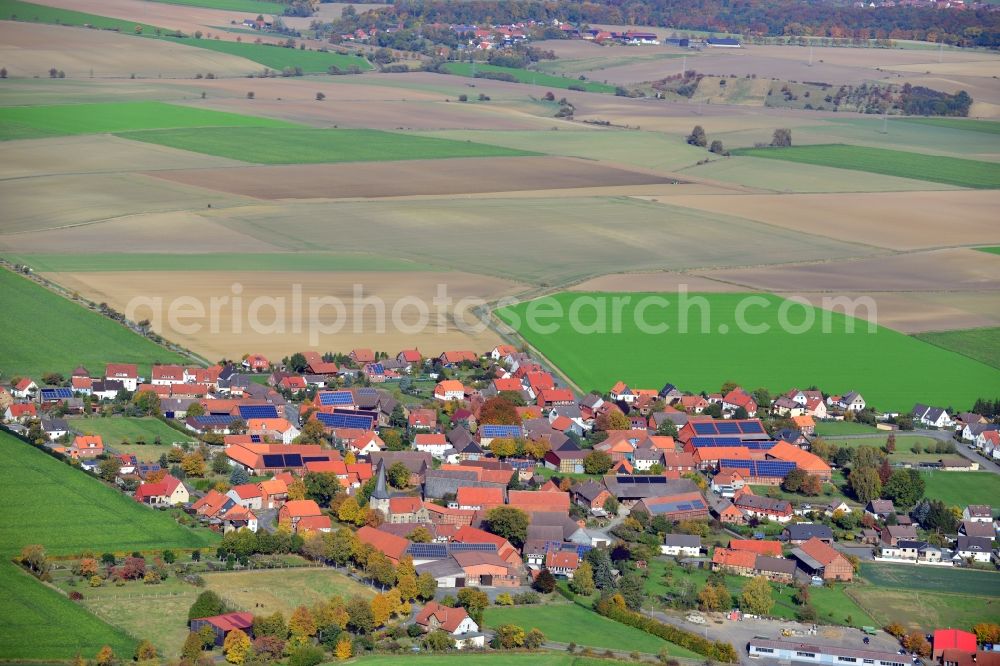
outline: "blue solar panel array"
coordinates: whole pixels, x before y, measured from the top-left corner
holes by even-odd
[[[380,363],[375,363],[367,365],[367,370],[369,374],[381,375],[385,373],[384,365]]]
[[[261,435],[250,435],[251,442],[254,443],[261,443],[262,439]]]
[[[72,389],[59,387],[57,388],[41,388],[41,400],[44,402],[71,399],[73,396]]]
[[[354,414],[354,413],[337,412],[332,414],[321,413],[317,413],[316,417],[325,427],[334,428],[353,428],[365,430],[369,430],[373,428],[374,420],[371,416]]]
[[[325,406],[346,405],[354,405],[354,398],[350,391],[323,391],[318,394],[321,405]]]
[[[228,426],[235,418],[228,414],[226,415],[205,415],[193,417],[196,425],[203,426]]]
[[[523,436],[523,431],[521,426],[513,425],[494,425],[490,424],[481,426],[479,430],[480,437],[489,439],[496,438],[519,438]]]
[[[241,418],[245,420],[252,419],[261,419],[278,418],[277,408],[273,405],[259,405],[255,406],[239,406],[239,413]]]
[[[411,555],[414,559],[445,559],[448,555],[448,550],[447,545],[443,544],[425,543],[411,543],[407,549],[407,553]]]
[[[696,435],[702,436],[725,435],[759,435],[765,432],[758,420],[730,420],[728,421],[710,421],[694,422],[693,426]]]
[[[664,502],[649,504],[649,508],[654,512],[659,513],[667,513],[683,511],[703,510],[707,508],[704,502],[699,499],[679,502]]]
[[[275,454],[265,454],[262,456],[264,467],[273,469],[289,467],[294,468],[300,467],[304,464],[300,454],[283,454],[277,453]]]
[[[449,549],[453,552],[467,552],[471,551],[480,552],[496,552],[497,548],[495,543],[453,543],[449,545]]]
[[[734,468],[747,470],[751,476],[764,477],[777,477],[784,478],[792,470],[796,467],[795,462],[767,460],[746,460],[724,459],[720,461],[720,468]]]
[[[657,485],[666,484],[668,480],[665,476],[616,476],[616,482],[623,485],[627,484],[638,485]]]
[[[693,446],[706,448],[719,447],[745,447],[754,450],[768,450],[774,446],[776,442],[768,440],[742,440],[738,437],[724,436],[702,436],[700,437],[693,437],[690,441]]]

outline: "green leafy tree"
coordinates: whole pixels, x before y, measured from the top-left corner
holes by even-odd
[[[492,642],[492,646],[496,649],[511,649],[524,647],[525,639],[526,635],[524,629],[514,624],[503,624],[495,628],[495,636]]]
[[[229,481],[231,485],[242,485],[250,482],[250,477],[247,471],[244,467],[238,465],[233,467],[229,477]]]
[[[410,471],[403,462],[395,462],[386,471],[386,476],[387,480],[393,487],[401,489],[408,487],[410,476]]]
[[[194,664],[202,654],[202,641],[197,632],[189,632],[183,645],[181,652],[181,659]]]
[[[489,599],[485,592],[479,589],[466,587],[460,590],[457,599],[460,606],[464,608],[471,618],[479,625],[483,625],[483,615],[485,610],[489,605]]]
[[[544,567],[535,579],[533,586],[536,590],[545,594],[550,594],[555,590],[556,584],[556,579],[548,569]]]
[[[332,500],[342,492],[342,486],[335,473],[329,472],[308,472],[303,479],[306,489],[306,498],[314,500],[320,507],[329,507]]]
[[[583,462],[584,470],[587,474],[600,475],[604,474],[609,471],[614,464],[609,454],[602,451],[593,451],[585,457]]]
[[[199,594],[195,601],[189,609],[188,620],[214,616],[224,613],[226,609],[225,605],[219,596],[214,592],[210,590],[206,590]]]
[[[678,430],[676,424],[669,419],[665,419],[657,426],[657,435],[663,436],[678,437]]]
[[[596,590],[593,574],[593,568],[589,561],[582,561],[579,565],[572,579],[569,584],[571,589],[576,593],[585,596],[591,596]]]
[[[762,616],[768,616],[775,603],[773,596],[773,591],[770,582],[763,576],[757,576],[751,580],[745,585],[741,594],[740,601],[741,608],[751,614]]]
[[[851,470],[849,477],[849,485],[853,494],[859,502],[866,503],[881,496],[882,486],[877,470],[873,467],[856,467]]]
[[[895,506],[904,509],[914,506],[923,496],[925,491],[925,482],[923,476],[916,469],[900,469],[894,471],[885,485],[882,492],[885,497],[892,500]]]
[[[505,538],[513,545],[518,548],[522,547],[527,537],[527,530],[530,520],[527,513],[517,508],[506,506],[492,508],[488,513],[485,527],[489,532]]]
[[[152,390],[146,390],[135,393],[132,399],[133,406],[141,413],[145,415],[159,415],[160,411],[160,400],[158,395]]]
[[[686,139],[687,143],[699,147],[707,147],[707,139],[705,131],[701,125],[696,125]]]

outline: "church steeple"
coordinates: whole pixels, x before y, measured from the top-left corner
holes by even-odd
[[[369,505],[371,508],[381,512],[384,516],[388,517],[389,513],[389,505],[390,495],[387,487],[384,461],[380,461],[378,466],[376,486],[369,500]]]

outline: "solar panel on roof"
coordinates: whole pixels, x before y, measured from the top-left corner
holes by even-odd
[[[454,543],[449,545],[450,549],[455,552],[468,552],[472,551],[479,552],[496,552],[496,544],[490,543]]]
[[[325,406],[338,405],[351,405],[354,401],[353,395],[348,391],[331,391],[327,392],[322,392],[319,394],[320,404]]]
[[[412,543],[407,547],[407,552],[417,559],[442,559],[448,556],[447,545],[443,544],[417,543]]]
[[[768,450],[774,446],[777,443],[773,441],[748,441],[741,444],[753,450]]]
[[[741,424],[743,433],[760,433],[764,432],[764,431],[760,423],[754,422],[744,422]]]
[[[265,454],[261,457],[263,458],[264,466],[268,468],[278,468],[284,466],[284,456],[280,454]]]
[[[700,500],[694,500],[692,503],[693,507],[697,509],[701,509],[706,508],[706,505]]]
[[[317,419],[327,427],[334,428],[352,428],[366,430],[370,430],[373,426],[374,421],[372,417],[364,415],[349,414],[341,412],[332,414],[316,413]]]
[[[380,363],[370,364],[369,367],[370,371],[374,374],[384,374],[385,370],[384,369],[384,365]]]
[[[250,435],[251,442],[254,443],[259,443],[263,440],[262,439],[261,435]]]
[[[303,463],[302,458],[300,454],[284,454],[285,466],[290,467],[301,467]]]
[[[223,426],[227,425],[233,421],[233,417],[227,414],[225,415],[206,415],[195,417],[196,423],[200,425],[212,425]]]
[[[693,506],[689,503],[681,503],[677,505],[677,509],[681,511],[689,511],[693,509]]]
[[[480,429],[480,433],[482,437],[490,438],[519,437],[523,434],[520,426],[510,425],[483,425]]]
[[[263,405],[247,406],[239,406],[240,417],[245,420],[252,419],[263,419],[278,418],[277,408],[273,405]]]
[[[308,462],[313,462],[328,461],[328,458],[324,456],[302,456],[301,460],[303,464],[310,463]]]
[[[702,435],[706,435],[715,434],[716,432],[715,428],[713,423],[709,422],[697,422],[693,424],[696,434]]]
[[[722,422],[717,424],[717,429],[718,433],[723,434],[739,434],[741,431],[739,424],[733,423]]]

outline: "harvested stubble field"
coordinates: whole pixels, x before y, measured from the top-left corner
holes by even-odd
[[[729,215],[738,216],[796,231],[834,238],[851,238],[860,243],[901,251],[965,244],[1000,242],[1000,225],[996,225],[996,215],[1000,202],[1000,191],[953,191],[951,192],[859,193],[849,197],[832,194],[742,195],[724,196],[672,196],[666,199],[672,204]],[[947,235],[942,235],[941,222],[948,218]],[[905,233],[899,232],[905,225]]]
[[[993,291],[917,291],[895,292],[838,292],[839,295],[852,299],[865,297],[873,299],[877,306],[877,320],[880,325],[909,334],[969,328],[991,327],[1000,324],[1000,300]],[[819,300],[823,294],[806,294],[807,299]],[[862,311],[858,316],[866,316]]]
[[[66,135],[107,133],[164,128],[247,127],[272,128],[297,128],[294,124],[278,120],[149,101],[145,102],[114,102],[103,104],[75,104],[36,106],[14,106],[0,107],[0,140],[24,139]]]
[[[637,306],[647,294],[631,294],[628,303],[622,303],[619,332],[611,328],[614,320],[609,312],[616,294],[564,293],[497,311],[498,316],[509,324],[584,390],[604,390],[620,379],[638,388],[656,385],[667,375],[673,383],[711,392],[728,380],[781,392],[791,386],[813,383],[837,390],[860,389],[871,404],[883,409],[906,409],[919,400],[967,405],[1000,381],[999,370],[882,327],[869,333],[869,327],[838,312],[821,311],[796,304],[787,310],[787,325],[782,326],[782,298],[757,294],[748,306],[745,294],[698,293],[698,302],[683,308],[675,295],[668,306],[655,302],[640,314],[655,329],[645,331],[637,325]],[[528,325],[525,317],[531,307],[545,313],[549,307],[558,307],[562,313],[541,320],[547,327]],[[933,386],[916,381],[926,367],[937,368]],[[798,359],[794,365],[773,363],[779,355]],[[571,326],[568,314],[575,306],[580,326]],[[740,327],[740,315],[756,334]]]
[[[4,338],[4,351],[0,358],[0,371],[6,379],[16,375],[38,377],[47,372],[60,372],[67,376],[72,369],[82,364],[93,369],[101,368],[108,362],[138,363],[142,373],[154,363],[186,362],[184,358],[166,350],[99,314],[88,310],[4,269],[0,269],[0,285],[7,322]]]
[[[0,196],[5,206],[2,236],[8,238],[13,234],[104,222],[117,217],[186,210],[190,208],[223,207],[251,201],[233,196],[210,192],[167,180],[140,175],[114,174],[54,176],[0,181]]]
[[[863,171],[974,188],[1000,188],[1000,164],[971,160],[849,145],[822,145],[798,146],[784,148],[738,149],[734,154]]]
[[[806,261],[871,255],[875,250],[843,242],[780,230],[757,222],[625,198],[481,198],[452,200],[394,200],[324,203],[287,203],[280,207],[259,207],[219,210],[211,218],[237,231],[290,250],[315,251],[326,248],[344,252],[363,252],[379,246],[381,253],[498,277],[516,276],[521,281],[545,287],[569,283],[629,267],[634,270],[680,270],[693,267],[770,264],[793,256]],[[608,220],[629,220],[626,226],[609,225]],[[489,248],[489,260],[484,262],[484,248]]]
[[[466,143],[438,138],[373,130],[331,130],[290,128],[228,127],[140,131],[120,135],[126,138],[202,153],[263,164],[288,164],[387,161],[413,159],[423,160],[465,157],[504,157],[530,155],[529,152],[484,144]]]
[[[379,163],[234,168],[153,172],[149,174],[185,184],[263,199],[362,198],[464,194],[534,190],[544,187],[549,190],[572,188],[606,187],[663,183],[666,179],[652,175],[608,167],[591,162],[555,157],[509,157],[440,159],[430,169],[424,159]]]
[[[151,318],[153,330],[210,359],[232,356],[236,351],[254,349],[267,356],[279,358],[296,349],[348,349],[366,345],[383,350],[417,346],[427,354],[458,348],[487,349],[501,341],[492,330],[463,332],[450,315],[438,316],[433,301],[439,285],[446,285],[447,295],[456,301],[467,297],[493,300],[522,289],[511,281],[459,272],[353,271],[326,272],[231,271],[223,273],[211,271],[162,272],[158,271],[62,273],[48,275],[62,285],[123,311],[131,300],[141,298],[163,298],[164,309],[158,322],[145,306],[137,309],[134,318]],[[204,314],[183,318],[184,332],[173,330],[166,316],[166,306],[181,297],[198,300]],[[212,298],[233,298],[235,284],[243,301],[236,328],[232,324],[232,301],[222,307],[217,332],[212,330],[209,305]],[[398,327],[391,316],[394,308],[414,297],[428,306],[430,316],[426,327],[417,326],[421,316],[414,306],[403,307]],[[249,308],[257,297],[284,299],[277,314],[275,308],[265,303],[257,315],[261,326],[251,327]],[[344,303],[343,315],[328,304],[311,314],[310,299],[333,296]],[[355,300],[354,285],[360,285],[364,299],[378,298],[384,302],[384,325],[379,325],[378,307]],[[292,295],[297,284],[301,291],[301,318],[297,318]],[[316,325],[317,340],[310,340],[310,330]],[[470,311],[462,319],[474,325]],[[333,327],[338,320],[343,326],[337,331]]]
[[[822,292],[867,292],[876,289],[880,292],[947,291],[1000,292],[1000,262],[981,261],[972,249],[958,248],[905,253],[888,256],[816,263],[797,263],[782,266],[726,269],[698,272],[703,276],[765,291],[795,293]]]
[[[320,271],[328,272],[349,271],[372,271],[376,272],[440,270],[440,268],[403,259],[380,258],[376,264],[368,254],[331,254],[296,252],[262,254],[250,253],[231,254],[227,253],[175,254],[149,253],[28,254],[7,254],[8,261],[26,264],[37,272],[96,272],[119,271],[128,272],[152,270],[181,272],[194,271]]]
[[[242,165],[242,162],[184,151],[157,145],[131,141],[108,135],[80,135],[21,141],[0,142],[0,180],[48,176],[55,174],[94,174],[132,172],[162,169],[209,168]]]
[[[243,76],[260,68],[259,64],[236,56],[183,46],[165,41],[137,39],[133,36],[107,31],[18,22],[0,21],[0,58],[11,77],[48,77],[49,68],[64,71],[69,80],[88,78],[114,77],[127,78],[134,74],[138,78],[177,77],[191,78],[200,73],[210,72],[217,76]]]
[[[174,212],[130,215],[111,219],[99,223],[9,235],[0,235],[0,249],[9,254],[93,253],[123,252],[128,253],[147,248],[156,253],[203,254],[227,252],[237,256],[241,253],[269,253],[283,250],[278,246],[265,242],[239,231],[227,228],[210,217],[211,213],[178,211]],[[198,238],[198,246],[192,247],[191,238]],[[198,190],[200,196],[206,191]]]
[[[920,334],[916,336],[920,340],[969,357],[996,368],[1000,368],[1000,328],[976,328],[978,329],[934,332]]]

